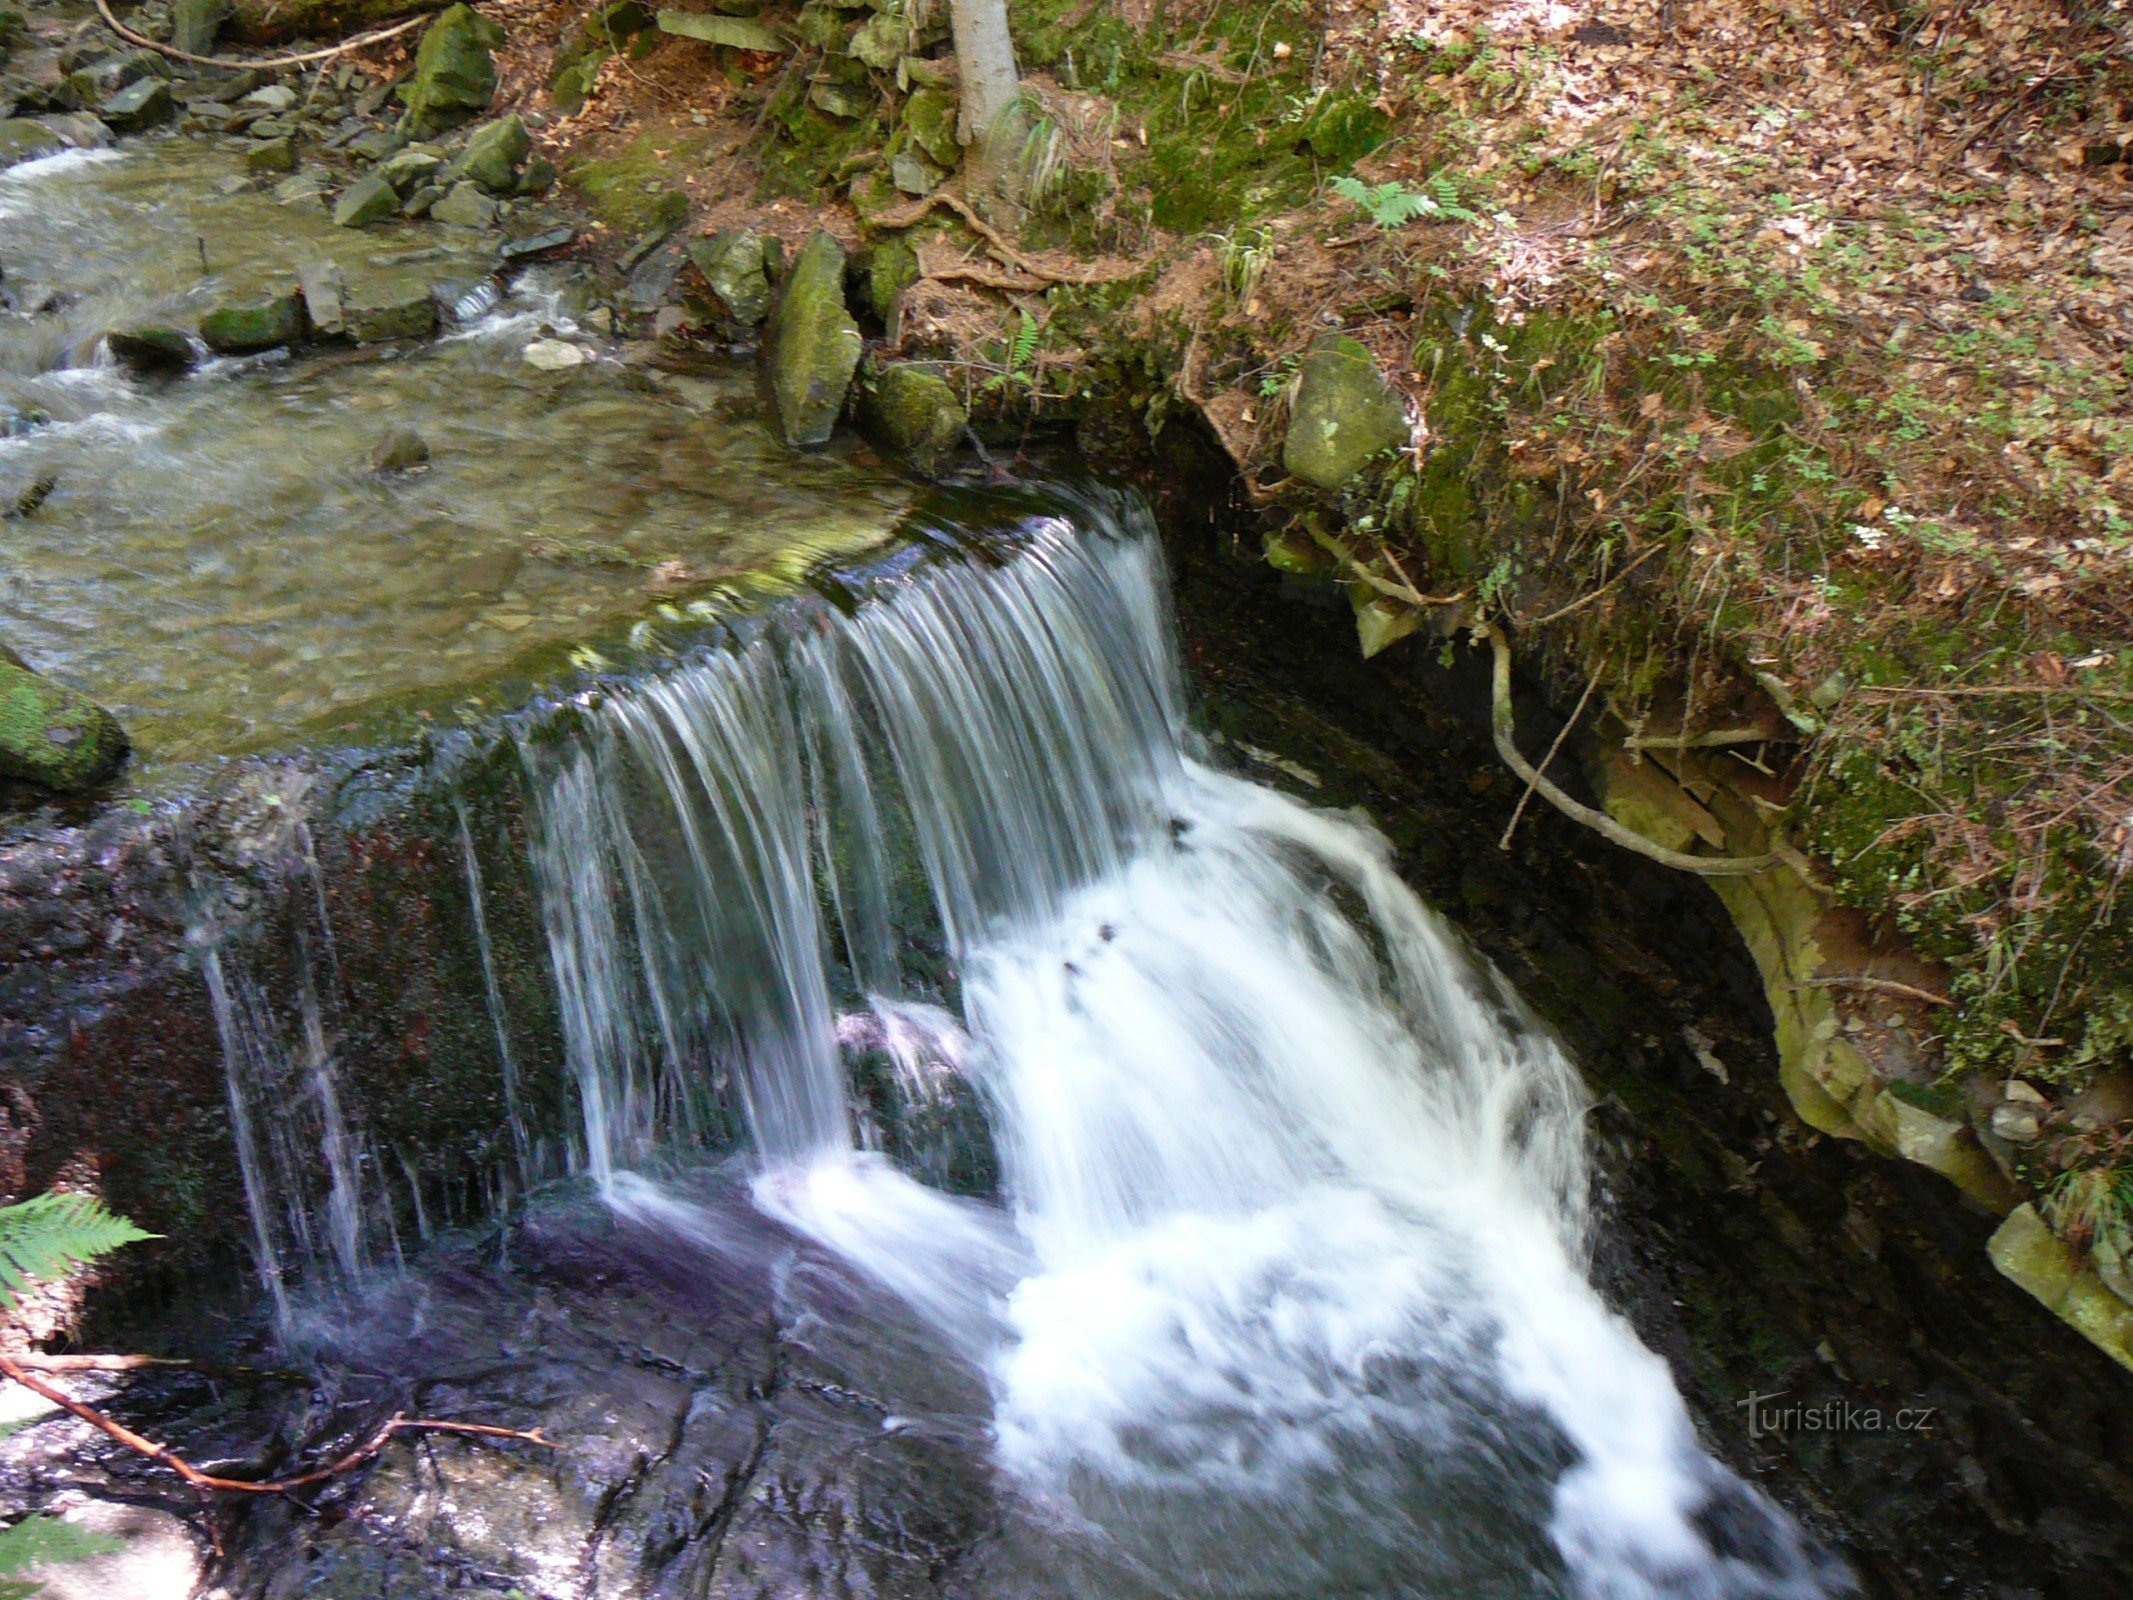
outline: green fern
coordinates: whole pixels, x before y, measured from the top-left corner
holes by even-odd
[[[1009,365],[1012,372],[1018,376],[1025,373],[1037,349],[1040,331],[1038,323],[1025,308],[1021,313],[1021,325],[1014,338],[1010,353]]]
[[[1430,178],[1423,189],[1411,189],[1395,181],[1372,186],[1350,176],[1332,178],[1330,188],[1363,210],[1378,227],[1389,229],[1417,220],[1472,222],[1480,219],[1478,213],[1460,203],[1458,184],[1449,174],[1439,173]]]
[[[124,1245],[154,1237],[104,1207],[91,1196],[49,1192],[19,1204],[0,1206],[0,1311],[12,1305],[27,1280],[60,1277],[76,1265],[89,1263]]]
[[[0,1529],[0,1600],[25,1600],[39,1592],[41,1585],[19,1579],[17,1575],[32,1567],[87,1559],[121,1549],[120,1542],[47,1516],[32,1516]]]

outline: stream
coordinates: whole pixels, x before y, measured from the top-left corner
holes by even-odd
[[[481,1067],[500,1087],[489,1163],[449,1217],[357,1072],[337,914],[302,871],[285,949],[205,894],[191,938],[215,1014],[264,1346],[331,1375],[307,1398],[166,1379],[132,1399],[163,1432],[250,1472],[356,1437],[389,1408],[543,1428],[551,1453],[434,1440],[330,1486],[305,1509],[278,1498],[234,1512],[216,1582],[241,1595],[1427,1596],[1444,1600],[1801,1600],[1850,1592],[1850,1579],[1786,1515],[1706,1454],[1667,1370],[1591,1286],[1593,1170],[1578,1072],[1508,986],[1402,882],[1377,830],[1235,774],[1192,722],[1159,543],[1133,493],[1082,484],[926,497],[850,450],[797,459],[771,441],[746,366],[644,363],[588,330],[585,287],[557,268],[502,274],[438,230],[404,228],[376,272],[416,274],[448,313],[436,341],[211,362],[180,378],[140,380],[112,366],[97,337],[346,242],[203,149],[168,139],[47,159],[0,174],[6,283],[45,310],[0,317],[0,409],[47,418],[0,443],[0,490],[49,476],[49,498],[0,539],[0,634],[117,708],[141,747],[135,782],[179,794],[209,759],[387,736],[411,707],[497,728],[487,790],[445,767],[430,780],[483,994]],[[532,886],[555,1079],[520,1046],[496,884],[507,872]],[[141,1476],[53,1421],[0,1445],[10,1485],[68,1482],[70,1450],[137,1494]],[[381,477],[368,463],[381,434],[407,425],[431,446],[427,472]],[[565,371],[527,365],[535,339],[584,351]],[[587,652],[653,627],[662,650]]]

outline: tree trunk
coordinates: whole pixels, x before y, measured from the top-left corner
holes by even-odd
[[[980,153],[984,152],[1021,90],[1004,0],[951,0],[953,38],[960,79],[959,133],[964,143]]]

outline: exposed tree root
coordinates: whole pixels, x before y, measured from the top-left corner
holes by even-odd
[[[1145,271],[1145,264],[1089,268],[1064,268],[1044,265],[1017,250],[1006,238],[977,215],[973,208],[959,196],[946,190],[939,190],[898,211],[879,214],[870,219],[875,227],[900,230],[914,225],[939,207],[947,207],[975,232],[1002,261],[1048,284],[1094,285],[1126,281]]]

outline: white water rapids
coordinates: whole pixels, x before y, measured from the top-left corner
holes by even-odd
[[[527,745],[537,864],[589,1170],[626,1209],[667,1206],[630,1169],[705,1128],[723,1083],[737,1088],[761,1162],[756,1204],[901,1297],[987,1378],[997,1459],[1020,1495],[1102,1561],[1089,1595],[1807,1597],[1842,1587],[1782,1516],[1704,1456],[1666,1370],[1586,1282],[1588,1174],[1578,1079],[1553,1042],[1400,881],[1376,832],[1215,770],[1189,756],[1159,552],[1119,507],[1028,523],[1007,563],[942,562],[895,580],[848,616],[829,613],[602,701],[565,737]],[[847,1087],[846,1048],[881,1051],[905,1105],[922,1110],[960,1079],[976,1089],[1000,1166],[998,1202],[944,1194],[897,1169]]]

